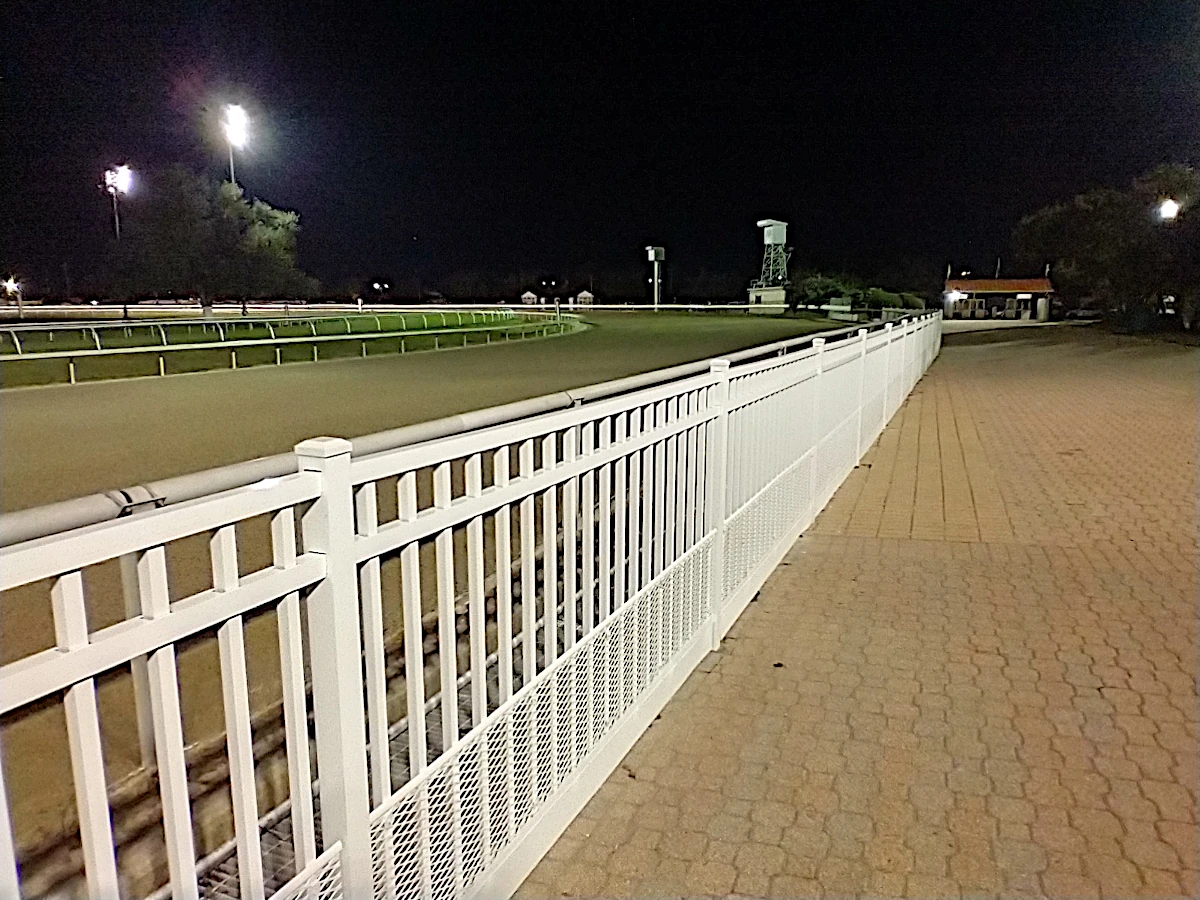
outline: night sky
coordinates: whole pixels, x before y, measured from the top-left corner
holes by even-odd
[[[220,175],[227,164],[215,117],[222,102],[242,102],[253,116],[252,144],[238,157],[238,177],[250,193],[302,215],[301,264],[334,290],[377,272],[436,287],[461,270],[594,273],[640,266],[645,243],[664,243],[677,278],[701,270],[754,274],[761,245],[754,219],[769,214],[789,221],[796,264],[870,272],[898,262],[938,269],[948,260],[989,270],[1020,214],[1100,182],[1121,185],[1156,162],[1194,160],[1200,141],[1200,33],[1195,2],[798,3],[354,3],[102,2],[22,3],[3,33],[0,265],[17,266],[36,290],[61,291],[64,262],[75,282],[86,282],[111,223],[106,199],[96,186],[106,165],[127,160],[137,169],[179,162]]]

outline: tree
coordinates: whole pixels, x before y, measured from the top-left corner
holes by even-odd
[[[227,182],[219,183],[177,165],[146,176],[143,196],[137,204],[127,204],[122,239],[114,250],[116,287],[127,294],[176,294],[206,298],[222,295],[248,297],[313,295],[319,284],[296,267],[296,245],[300,219],[296,212],[275,209],[262,200],[247,201],[240,187]]]
[[[1158,304],[1162,295],[1194,293],[1200,272],[1197,262],[1197,223],[1186,216],[1186,208],[1200,197],[1200,181],[1192,168],[1179,165],[1162,165],[1135,180],[1130,189],[1095,188],[1066,201],[1053,204],[1023,218],[1014,231],[1013,242],[1019,256],[1028,263],[1052,265],[1056,289],[1068,299],[1096,298],[1110,310],[1142,312]],[[1167,197],[1178,201],[1184,211],[1178,222],[1164,222],[1156,215],[1159,204]]]

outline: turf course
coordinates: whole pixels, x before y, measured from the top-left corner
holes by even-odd
[[[586,317],[594,327],[574,335],[507,345],[476,346],[456,351],[195,373],[177,376],[5,390],[0,401],[0,498],[3,510],[13,510],[285,451],[304,438],[320,435],[351,437],[681,363],[839,325],[824,319],[671,314],[599,313]]]
[[[544,336],[548,328],[562,330],[576,327],[573,318],[555,325],[545,317],[532,317],[495,310],[463,311],[446,310],[427,313],[349,315],[336,317],[287,319],[234,318],[223,321],[98,323],[93,325],[10,328],[0,329],[0,386],[17,387],[119,378],[172,375],[217,369],[383,355]]]

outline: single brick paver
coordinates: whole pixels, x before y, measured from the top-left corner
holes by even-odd
[[[521,897],[753,896],[758,897],[1195,897],[1200,895],[1197,819],[1197,354],[1193,350],[1069,329],[1045,329],[1032,338],[982,345],[949,344],[863,462],[777,569],[712,659],[695,672],[522,887]]]

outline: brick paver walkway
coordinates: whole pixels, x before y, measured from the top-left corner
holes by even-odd
[[[650,897],[736,894],[775,897],[909,896],[1195,897],[1200,894],[1197,872],[1196,503],[1197,353],[1184,349],[1056,329],[1053,334],[979,346],[948,346],[866,460],[780,566],[720,649],[706,660],[525,883],[520,897]]]

